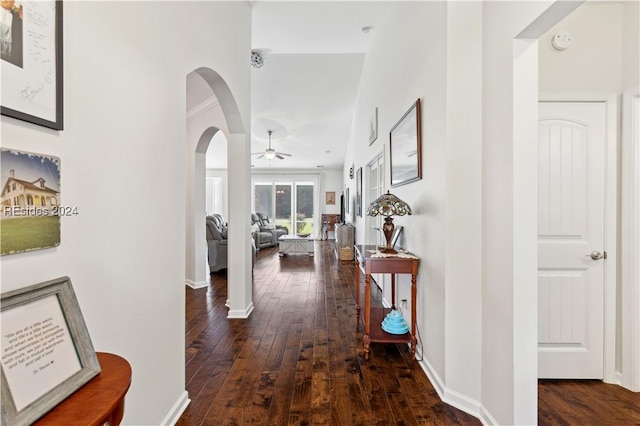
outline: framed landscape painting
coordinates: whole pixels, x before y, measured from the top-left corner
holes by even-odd
[[[0,254],[4,255],[54,247],[60,245],[60,159],[56,157],[2,148],[0,152],[0,164],[2,184],[0,220]]]

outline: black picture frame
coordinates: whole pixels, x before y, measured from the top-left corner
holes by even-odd
[[[390,172],[391,186],[395,187],[407,184],[422,179],[421,132],[421,108],[419,97],[415,102],[393,127],[390,132],[389,136],[390,144]]]
[[[10,55],[4,55],[1,60],[3,85],[0,110],[2,115],[56,130],[64,130],[63,95],[63,0],[34,1],[26,0],[12,12],[13,47]],[[30,20],[38,22],[38,26],[28,26],[32,29],[26,33],[22,27]]]
[[[2,355],[0,374],[2,410],[2,424],[15,426],[30,425],[100,373],[101,369],[69,277],[62,277],[1,294],[0,296],[0,314],[3,326],[0,351]]]

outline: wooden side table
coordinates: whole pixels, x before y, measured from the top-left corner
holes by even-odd
[[[410,343],[411,347],[412,358],[415,359],[417,341],[416,334],[416,310],[417,287],[416,287],[419,259],[414,257],[409,258],[396,256],[373,257],[371,252],[376,250],[377,246],[355,245],[356,257],[356,319],[358,328],[360,317],[360,265],[364,265],[365,275],[364,338],[364,355],[365,359],[369,358],[371,342],[394,343]],[[411,328],[410,332],[400,335],[391,334],[386,332],[381,328],[381,324],[388,312],[395,308],[396,286],[395,275],[400,273],[411,274]],[[371,273],[391,273],[392,308],[371,308],[371,277]]]
[[[79,389],[36,422],[34,426],[116,426],[120,424],[124,413],[124,397],[130,386],[132,371],[130,365],[125,359],[117,355],[97,352],[97,356],[101,367],[101,373]]]

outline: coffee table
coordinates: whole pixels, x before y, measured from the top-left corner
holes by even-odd
[[[303,237],[295,235],[284,235],[278,239],[279,241],[279,256],[281,257],[287,254],[296,254],[298,253],[307,254],[310,256],[314,256],[314,241],[311,236]]]

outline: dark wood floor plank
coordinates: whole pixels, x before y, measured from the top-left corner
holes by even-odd
[[[330,391],[331,405],[331,414],[332,424],[339,425],[347,425],[351,424],[352,412],[350,404],[349,389],[345,379],[339,378],[332,378],[331,381]]]
[[[373,344],[369,361],[363,359],[362,327],[356,332],[355,311],[355,269],[353,261],[339,261],[335,258],[332,241],[316,241],[314,257],[294,255],[279,258],[277,247],[259,250],[254,270],[254,311],[248,320],[227,319],[227,272],[214,273],[208,289],[186,289],[185,336],[185,383],[191,402],[178,422],[177,426],[260,425],[381,425],[480,425],[477,419],[442,402],[417,361],[413,360],[406,346]],[[541,381],[539,387],[539,425],[640,425],[640,395],[597,381]],[[372,306],[382,305],[382,292],[372,284]],[[365,281],[361,278],[360,287],[363,296]]]

